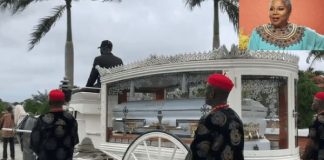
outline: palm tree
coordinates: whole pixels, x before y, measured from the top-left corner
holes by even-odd
[[[324,60],[324,51],[320,50],[314,50],[310,51],[308,56],[306,60],[307,63],[309,63],[311,58],[314,57],[313,60],[312,60],[310,65],[309,68],[313,68],[311,67],[313,66],[315,61],[320,61]]]
[[[64,0],[65,4],[64,5],[60,5],[53,8],[52,15],[41,19],[40,20],[39,24],[34,27],[34,31],[31,34],[31,38],[29,41],[29,51],[33,49],[35,45],[39,43],[41,39],[51,28],[55,23],[62,15],[63,14],[65,9],[67,10],[67,34],[65,48],[65,76],[70,82],[70,87],[72,87],[73,86],[74,78],[73,74],[74,70],[74,53],[72,37],[71,10],[71,6],[72,0]],[[33,2],[38,2],[47,1],[45,0],[0,0],[0,8],[3,9],[9,9],[12,11],[12,15],[22,11],[29,5]],[[103,2],[110,1],[114,1],[112,0],[102,0]]]
[[[233,24],[235,30],[237,33],[238,28],[239,16],[239,5],[238,0],[213,0],[214,2],[214,23],[213,42],[213,49],[219,48],[220,44],[219,31],[219,20],[218,9],[220,6],[221,11],[228,13],[229,19]],[[199,6],[200,8],[201,3],[206,0],[186,0],[186,5],[189,5],[190,9],[192,9],[196,6]]]

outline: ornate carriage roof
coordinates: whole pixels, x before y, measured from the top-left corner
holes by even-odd
[[[287,53],[279,51],[241,51],[236,47],[232,47],[230,51],[227,50],[225,46],[224,46],[212,51],[205,52],[189,53],[166,56],[164,55],[159,56],[155,55],[152,55],[148,58],[140,61],[136,61],[132,63],[126,65],[122,65],[107,69],[96,66],[101,76],[104,76],[108,74],[113,74],[115,73],[133,69],[165,64],[174,64],[183,62],[198,61],[220,60],[221,59],[263,59],[275,61],[281,61],[287,63],[298,64],[299,59],[297,56]]]

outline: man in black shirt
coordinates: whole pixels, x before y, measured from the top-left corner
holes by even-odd
[[[98,70],[95,68],[98,64],[100,67],[109,68],[114,67],[119,65],[123,65],[123,63],[121,59],[115,56],[111,53],[113,47],[112,43],[108,40],[104,40],[103,42],[102,40],[101,46],[97,48],[100,48],[101,55],[96,57],[94,60],[93,66],[89,77],[87,82],[86,87],[101,87],[100,76]],[[96,80],[98,82],[95,84]]]
[[[52,90],[49,94],[49,98],[50,112],[40,116],[37,121],[32,131],[30,140],[31,148],[36,154],[38,156],[38,160],[72,160],[74,148],[75,145],[79,143],[78,132],[78,127],[77,123],[75,119],[71,114],[66,111],[63,111],[64,98],[64,93],[60,90]]]

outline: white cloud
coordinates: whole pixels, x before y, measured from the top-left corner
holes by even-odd
[[[122,1],[122,3],[93,1],[73,1],[72,8],[72,21],[75,62],[74,70],[75,84],[79,86],[84,86],[87,80],[94,58],[100,54],[97,48],[102,40],[107,39],[111,40],[114,44],[113,53],[122,58],[125,63],[129,63],[146,57],[151,54],[174,54],[188,52],[202,51],[211,49],[212,42],[212,24],[213,18],[211,1],[204,2],[201,8],[196,8],[192,11],[181,1],[168,0],[160,1],[151,1],[147,0],[133,1]],[[1,58],[0,61],[0,98],[6,101],[21,101],[40,91],[51,89],[57,87],[64,75],[64,48],[66,36],[66,20],[65,13],[50,31],[32,51],[27,52],[29,36],[35,26],[42,17],[50,15],[53,7],[62,4],[62,1],[45,1],[38,3],[34,3],[21,13],[13,16],[8,12],[1,12],[0,35]],[[226,43],[238,43],[234,40]]]
[[[213,6],[212,1],[205,1],[200,8],[195,8],[191,11],[183,1],[166,0],[162,1],[138,0],[139,1],[125,0],[120,3],[85,0],[81,1],[73,1],[72,10],[72,21],[75,63],[74,67],[75,85],[84,86],[86,82],[91,69],[94,57],[99,55],[98,47],[103,39],[109,39],[114,43],[113,53],[123,59],[124,63],[128,63],[146,58],[149,54],[164,54],[168,55],[180,53],[186,53],[211,50],[212,46],[213,10]],[[7,12],[0,12],[1,21],[0,26],[0,52],[1,56],[0,63],[0,98],[9,102],[20,101],[29,98],[38,91],[43,91],[58,87],[64,75],[64,48],[66,36],[66,20],[65,13],[50,31],[32,51],[27,52],[29,36],[33,28],[38,22],[40,18],[50,15],[52,7],[62,4],[62,1],[43,1],[45,2],[34,3],[22,13],[12,16]],[[221,44],[226,44],[228,48],[233,43],[237,43],[237,35],[234,31],[232,25],[225,14],[221,14],[220,23],[220,28]]]

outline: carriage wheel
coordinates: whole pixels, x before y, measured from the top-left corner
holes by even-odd
[[[124,160],[178,160],[182,159],[181,160],[185,159],[186,156],[189,150],[186,144],[183,143],[180,139],[173,135],[166,132],[160,131],[151,131],[143,134],[135,139],[129,146],[124,154],[123,159]]]

